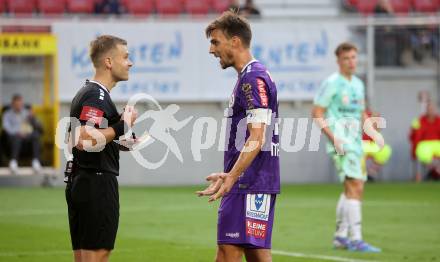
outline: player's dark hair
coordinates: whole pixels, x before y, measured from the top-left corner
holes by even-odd
[[[252,38],[252,34],[250,25],[248,21],[244,17],[240,16],[236,13],[231,11],[224,11],[223,14],[208,25],[205,31],[207,37],[209,38],[214,30],[218,29],[222,31],[227,38],[229,39],[235,36],[240,38],[244,46],[248,48],[250,47],[250,43]]]
[[[358,51],[358,48],[353,44],[348,42],[344,42],[339,45],[338,46],[335,50],[335,54],[338,58],[341,53],[353,50]]]
[[[95,68],[99,67],[99,62],[101,58],[101,56],[114,48],[118,45],[127,45],[127,41],[118,37],[110,35],[103,35],[99,36],[94,40],[90,43],[90,57]]]

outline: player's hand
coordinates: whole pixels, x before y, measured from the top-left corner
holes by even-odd
[[[124,108],[124,112],[122,114],[121,119],[130,127],[132,127],[134,123],[137,118],[137,112],[134,108],[133,106],[127,106]]]
[[[119,150],[124,151],[129,151],[133,150],[133,149],[138,142],[137,139],[130,138],[128,139],[123,139],[116,142],[119,144]]]
[[[223,181],[222,185],[221,185],[219,190],[216,193],[209,197],[209,198],[208,202],[212,202],[222,197],[231,191],[232,188],[236,181],[237,181],[238,177],[233,176],[227,173],[221,173],[221,175],[220,175]]]
[[[199,196],[210,196],[216,193],[220,188],[223,183],[224,173],[214,173],[210,175],[205,179],[211,184],[204,190],[200,191],[196,191],[196,194]]]
[[[344,148],[344,144],[348,143],[345,140],[335,137],[334,136],[333,143],[334,147],[338,155],[344,155],[345,153],[343,146]]]

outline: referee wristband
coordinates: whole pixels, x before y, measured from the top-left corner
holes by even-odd
[[[115,131],[115,135],[116,139],[119,139],[119,137],[125,134],[125,129],[126,123],[122,120],[119,121],[111,126],[114,130]]]

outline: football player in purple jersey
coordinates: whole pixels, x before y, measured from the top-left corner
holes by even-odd
[[[248,261],[271,261],[271,239],[276,198],[280,191],[279,161],[278,110],[278,103],[276,86],[264,65],[253,58],[250,49],[252,34],[249,23],[245,19],[228,10],[206,27],[206,35],[210,40],[210,46],[209,53],[219,58],[222,69],[232,67],[238,72],[237,81],[231,95],[229,107],[225,112],[229,122],[224,157],[224,172],[212,174],[206,178],[211,183],[205,190],[196,192],[200,196],[209,196],[209,202],[222,198],[218,214],[217,245],[218,243],[216,261],[242,261],[243,254]]]

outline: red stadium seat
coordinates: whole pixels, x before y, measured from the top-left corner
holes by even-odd
[[[411,8],[411,4],[410,0],[390,0],[390,3],[393,8],[395,14],[408,14]]]
[[[69,12],[74,13],[93,13],[94,9],[94,0],[67,0],[67,8]]]
[[[358,0],[357,3],[356,7],[359,12],[365,15],[369,15],[373,14],[377,3],[377,0]]]
[[[4,0],[0,0],[0,13],[2,13],[6,11],[6,1]]]
[[[216,13],[221,13],[225,11],[229,8],[231,4],[231,0],[215,0],[213,1],[212,2],[212,7]]]
[[[7,0],[7,5],[9,12],[13,13],[22,14],[30,14],[35,10],[36,4],[35,0]]]
[[[210,10],[211,2],[210,0],[185,0],[185,9],[187,13],[198,15],[204,15],[208,14],[209,10]]]
[[[154,0],[123,0],[120,4],[124,5],[128,13],[140,15],[138,14],[151,14],[154,9]]]
[[[38,0],[38,9],[40,13],[47,14],[60,14],[64,13],[66,4],[66,1],[64,0]]]
[[[158,13],[164,15],[173,15],[182,13],[183,9],[183,0],[156,0],[156,8]]]
[[[358,0],[345,0],[345,5],[347,6],[356,7],[358,2]]]
[[[437,12],[440,7],[440,1],[438,0],[413,0],[413,4],[412,2],[415,11],[420,12]]]

